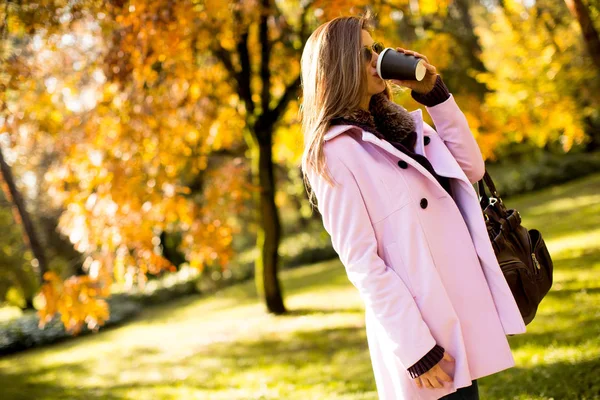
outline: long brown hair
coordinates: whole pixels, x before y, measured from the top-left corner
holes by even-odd
[[[302,159],[303,180],[309,196],[310,203],[314,206],[314,196],[307,177],[307,171],[312,167],[318,175],[322,175],[328,184],[333,185],[334,183],[326,169],[323,150],[324,136],[330,127],[331,120],[359,108],[367,87],[365,62],[361,55],[361,30],[373,31],[374,23],[373,15],[368,11],[360,17],[352,16],[335,18],[321,25],[311,34],[306,43],[301,58],[301,84],[303,92],[300,111],[304,141],[304,149]],[[388,98],[392,98],[390,86],[386,83],[386,93]]]

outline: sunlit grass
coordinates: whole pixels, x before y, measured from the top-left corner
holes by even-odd
[[[252,282],[234,286],[207,298],[187,298],[145,310],[130,324],[59,344],[14,355],[0,360],[0,399],[377,399],[364,329],[362,305],[355,289],[349,282],[339,261],[331,261],[285,271],[282,278],[289,316],[271,316],[259,302]],[[600,173],[568,184],[508,200],[507,205],[521,211],[524,227],[540,229],[555,261],[554,285],[540,307],[526,334],[509,337],[517,365],[513,368],[479,379],[482,399],[598,399],[600,391],[600,198]]]

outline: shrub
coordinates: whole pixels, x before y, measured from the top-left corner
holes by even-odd
[[[20,317],[0,324],[0,355],[2,355],[24,350],[32,347],[44,345],[57,342],[74,336],[66,332],[58,314],[42,329],[38,328],[39,319],[36,312],[31,312]],[[110,317],[100,329],[105,329],[123,322],[129,319],[139,312],[141,308],[139,304],[133,301],[128,301],[121,299],[111,298],[107,300],[110,308]],[[85,335],[91,331],[85,326],[79,335]]]

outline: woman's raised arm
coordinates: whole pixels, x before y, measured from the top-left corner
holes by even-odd
[[[485,172],[485,164],[479,147],[470,129],[465,116],[458,106],[452,93],[449,98],[441,103],[431,107],[426,106],[426,109],[430,115],[435,126],[435,130],[424,121],[424,127],[428,126],[432,131],[436,132],[443,141],[471,183],[475,183],[482,179]]]

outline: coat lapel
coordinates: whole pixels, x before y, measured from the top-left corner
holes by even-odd
[[[408,113],[414,118],[417,136],[414,152],[427,157],[430,162],[437,173],[442,176],[458,179],[464,181],[471,187],[471,184],[466,177],[464,173],[460,168],[449,151],[440,151],[435,154],[427,155],[425,150],[424,141],[422,110],[417,109]],[[395,156],[405,161],[419,171],[434,183],[438,185],[441,190],[446,191],[439,183],[431,173],[418,162],[395,147],[387,141],[379,138],[370,132],[361,129],[352,125],[333,125],[324,136],[324,140],[329,140],[338,135],[350,129],[359,129],[362,133],[362,140],[373,144]]]

